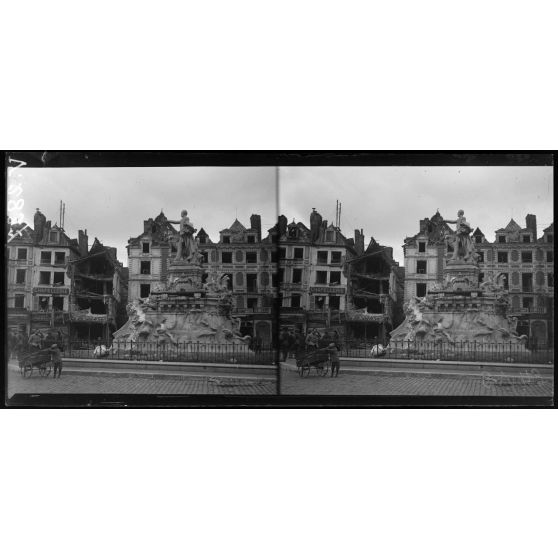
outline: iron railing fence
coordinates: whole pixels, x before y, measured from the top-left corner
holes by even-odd
[[[347,344],[341,348],[340,355],[345,357],[364,358],[384,358],[425,360],[458,361],[499,362],[545,364],[554,363],[554,348],[548,345],[539,345],[530,348],[510,343],[488,343],[466,342],[444,343],[408,341],[392,342],[383,348],[385,352],[379,353],[374,343]]]
[[[246,345],[214,344],[195,343],[161,344],[154,342],[135,342],[131,341],[115,343],[110,347],[105,345],[107,352],[97,349],[99,345],[85,341],[72,341],[65,347],[64,358],[95,358],[115,360],[131,360],[175,362],[225,363],[232,364],[274,364],[277,360],[277,350],[270,346],[254,349]]]

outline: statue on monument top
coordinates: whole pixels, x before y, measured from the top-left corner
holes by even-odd
[[[176,224],[180,224],[179,236],[176,242],[176,248],[177,250],[175,260],[177,262],[184,261],[194,263],[199,263],[197,242],[193,235],[197,231],[189,220],[187,210],[183,209],[181,213],[181,219],[178,221],[168,220],[168,223]]]
[[[450,238],[453,242],[453,253],[450,261],[453,262],[467,262],[476,263],[477,257],[471,237],[472,228],[466,220],[464,216],[464,212],[461,208],[457,214],[457,220],[444,220],[445,223],[452,224],[456,224],[456,231]]]

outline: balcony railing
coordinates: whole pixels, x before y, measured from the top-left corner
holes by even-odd
[[[545,307],[533,306],[527,307],[513,307],[508,310],[508,314],[547,314],[549,311],[549,309]]]

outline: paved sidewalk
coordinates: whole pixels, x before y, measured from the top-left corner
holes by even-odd
[[[484,378],[468,374],[457,377],[453,375],[446,377],[437,374],[430,376],[423,370],[418,371],[406,370],[404,374],[390,375],[389,370],[379,372],[358,370],[353,373],[341,371],[340,375],[335,378],[317,376],[313,370],[308,377],[299,377],[294,361],[281,364],[281,395],[382,395],[415,396],[525,396],[551,397],[553,393],[553,380],[546,378],[524,378],[517,376],[504,376],[497,373],[486,374]]]
[[[35,371],[30,378],[23,378],[15,366],[8,366],[7,390],[8,398],[17,393],[50,394],[108,394],[175,395],[188,394],[211,395],[276,395],[276,381],[271,379],[256,379],[212,377],[174,377],[153,379],[123,375],[95,374],[82,374],[75,372],[63,372],[61,378],[41,377]]]

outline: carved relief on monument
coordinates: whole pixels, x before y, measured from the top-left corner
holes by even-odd
[[[214,250],[212,250],[211,253],[211,262],[213,263],[217,262],[217,252]]]
[[[539,246],[536,250],[535,254],[535,258],[537,262],[539,262],[543,261],[544,253],[543,251]]]
[[[512,250],[511,253],[511,259],[513,262],[517,262],[519,259],[519,254],[517,250]]]
[[[237,272],[236,275],[235,281],[237,286],[241,288],[244,284],[244,274],[241,272]]]
[[[268,259],[268,252],[266,249],[262,248],[260,252],[260,262],[263,263],[267,263]]]
[[[544,278],[545,280],[544,274],[541,270],[537,271],[535,275],[536,285],[539,286],[539,287],[544,285]]]
[[[237,250],[235,253],[235,261],[238,263],[242,263],[244,258],[243,252],[241,250]]]
[[[268,286],[269,282],[269,276],[268,272],[264,271],[265,272],[261,272],[260,277],[260,281],[261,285],[265,287]]]
[[[519,285],[519,274],[517,271],[513,271],[511,275],[511,279],[512,285],[516,286]]]

